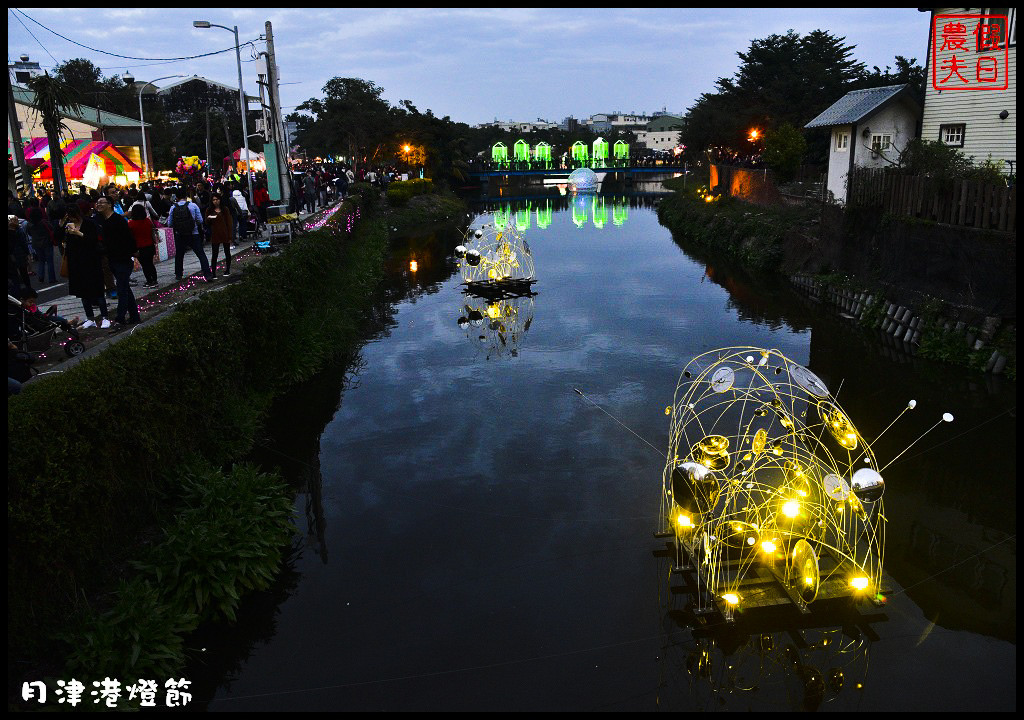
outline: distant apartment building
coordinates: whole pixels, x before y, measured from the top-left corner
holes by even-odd
[[[683,123],[682,117],[659,112],[645,125],[644,129],[635,131],[638,143],[651,150],[671,150],[678,145]]]
[[[557,129],[559,125],[543,119],[538,119],[534,121],[518,121],[510,120],[506,122],[496,120],[490,123],[484,123],[478,126],[479,128],[492,127],[511,132],[526,133],[540,130]]]

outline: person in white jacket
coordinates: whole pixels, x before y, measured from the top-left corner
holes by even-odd
[[[244,239],[246,229],[248,226],[248,217],[249,211],[247,203],[244,196],[240,190],[236,189],[232,192],[231,199],[235,211],[234,215],[236,223],[235,232],[235,236],[237,240]]]

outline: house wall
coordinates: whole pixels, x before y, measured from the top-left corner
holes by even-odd
[[[899,154],[916,135],[916,120],[915,113],[908,109],[907,105],[898,102],[866,118],[857,124],[857,138],[851,138],[856,146],[854,164],[860,167],[875,168],[890,167],[899,160]],[[877,154],[871,152],[871,137],[875,134],[892,134],[892,147],[887,151]],[[865,128],[870,130],[869,136],[863,137]]]
[[[637,131],[636,134],[638,142],[648,148],[654,150],[670,150],[676,146],[679,141],[680,131],[678,129],[667,131]]]
[[[849,125],[831,127],[830,149],[828,161],[828,173],[826,186],[828,191],[832,193],[837,201],[845,204],[846,192],[846,179],[849,171],[850,155],[853,149],[855,139],[852,135],[853,126]],[[837,136],[841,131],[851,135],[848,149],[842,151],[836,150]]]
[[[22,139],[26,141],[32,138],[46,137],[46,132],[42,124],[40,115],[29,106],[16,102],[16,108]],[[99,129],[95,126],[86,124],[80,121],[65,117],[63,121],[70,132],[70,137],[77,139],[94,139],[93,132]]]
[[[1009,82],[1007,90],[936,90],[932,84],[932,65],[929,65],[921,133],[923,139],[932,141],[940,140],[940,125],[962,123],[966,125],[962,153],[974,157],[976,162],[986,161],[990,154],[993,160],[1016,161],[1016,43],[1009,46]],[[982,14],[981,8],[944,8],[932,10],[932,18],[937,14]],[[1003,50],[979,53],[973,49],[968,55],[970,61],[969,68],[973,69],[973,62],[979,57],[1002,56]],[[950,59],[954,51],[937,52],[936,72],[942,72],[942,63]],[[967,21],[969,37],[973,40],[977,22]],[[1002,121],[998,114],[1003,110],[1009,111],[1009,117]],[[1009,173],[1009,166],[1005,165],[1003,171]],[[964,74],[970,80],[973,76]],[[1015,7],[1009,11],[1015,13]]]

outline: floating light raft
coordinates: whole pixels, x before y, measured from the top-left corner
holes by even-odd
[[[738,609],[792,603],[805,613],[814,601],[847,596],[880,601],[884,544],[883,480],[871,448],[820,378],[778,351],[749,347],[734,347],[702,354],[689,363],[680,377],[672,404],[664,410],[671,417],[667,461],[663,475],[662,536],[675,538],[677,569],[695,571],[698,581],[699,612],[719,611],[730,622]]]
[[[533,257],[529,244],[510,220],[505,225],[489,224],[476,229],[467,230],[464,242],[456,248],[459,269],[467,290],[472,294],[488,297],[507,297],[530,294],[532,285],[535,281]]]

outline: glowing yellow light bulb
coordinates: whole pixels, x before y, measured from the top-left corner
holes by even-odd
[[[496,319],[501,315],[498,305],[489,305],[487,309],[487,314],[490,319]]]
[[[729,605],[734,606],[738,605],[739,601],[739,597],[733,593],[725,593],[722,597]]]
[[[411,262],[410,260],[410,271],[415,273],[418,269],[418,264],[416,260],[412,260]]]
[[[776,544],[772,541],[768,540],[762,542],[761,546],[763,551],[770,554],[776,552],[777,548]]]
[[[856,577],[851,580],[851,585],[857,590],[862,590],[866,589],[869,583],[868,578],[864,577]]]
[[[790,518],[796,517],[799,513],[799,503],[795,500],[789,500],[782,507],[783,514]]]
[[[680,514],[677,519],[678,525],[683,528],[687,528],[692,527],[692,521],[690,517],[684,514]]]

